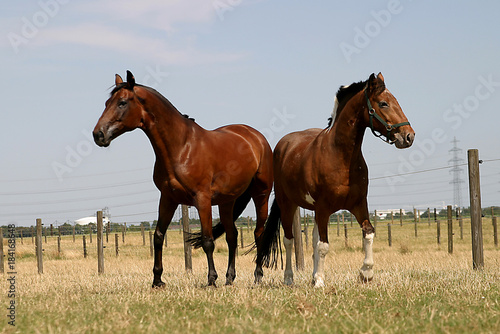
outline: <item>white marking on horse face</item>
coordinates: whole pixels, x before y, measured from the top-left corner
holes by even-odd
[[[305,201],[310,204],[313,205],[315,204],[315,201],[309,193],[307,193],[305,197]]]

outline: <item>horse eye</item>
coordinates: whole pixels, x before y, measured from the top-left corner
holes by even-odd
[[[118,103],[118,107],[122,108],[126,106],[127,105],[127,101],[123,100],[120,100]]]
[[[379,103],[379,107],[381,108],[385,108],[389,107],[388,103],[384,101],[383,101]]]

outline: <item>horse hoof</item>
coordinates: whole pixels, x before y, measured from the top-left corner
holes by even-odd
[[[152,287],[154,289],[161,289],[165,287],[165,283],[161,281],[157,282],[153,282]]]
[[[325,287],[325,284],[323,279],[321,278],[313,278],[312,283],[315,288],[320,288]]]
[[[226,281],[225,285],[228,286],[232,286],[233,285],[233,281],[231,280],[226,280]]]
[[[373,274],[373,270],[365,271],[360,270],[360,273],[359,278],[362,283],[367,283],[372,281],[374,275]]]

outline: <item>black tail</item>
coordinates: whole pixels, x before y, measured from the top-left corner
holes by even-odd
[[[249,186],[245,192],[241,196],[236,199],[233,211],[233,222],[237,220],[247,206],[251,198],[250,190],[251,186]],[[202,235],[201,230],[200,232],[190,233],[188,235],[187,241],[196,249],[202,247]],[[222,236],[225,232],[224,225],[220,222],[212,227],[212,232],[214,240],[215,240]]]
[[[280,244],[280,234],[281,212],[276,200],[274,200],[271,209],[271,211],[266,222],[263,234],[260,237],[258,251],[256,258],[256,263],[269,268],[276,268],[277,264],[278,252]]]

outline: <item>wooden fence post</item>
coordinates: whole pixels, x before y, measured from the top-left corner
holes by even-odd
[[[3,236],[3,232],[1,226],[0,228],[0,273],[4,274],[2,273],[6,272],[4,270],[4,261]]]
[[[347,226],[344,221],[343,225],[344,229],[345,243],[345,248],[348,248],[348,235]]]
[[[308,226],[309,222],[308,221],[309,217],[308,215],[304,217],[304,229],[305,243],[307,249],[308,247]]]
[[[59,235],[57,238],[58,255],[59,257],[61,254],[61,238]]]
[[[403,226],[403,216],[402,209],[400,209],[400,226]]]
[[[388,225],[388,241],[389,247],[392,247],[392,236],[391,225],[390,223],[386,224]]]
[[[150,250],[150,257],[153,257],[154,255],[154,251],[153,236],[153,232],[151,231],[149,231]]]
[[[340,236],[340,226],[339,228],[340,222],[340,216],[341,215],[337,214],[337,236]]]
[[[431,224],[431,215],[430,208],[427,209],[428,213],[428,225],[430,228]]]
[[[92,228],[91,223],[88,224],[89,230],[89,243],[92,243]]]
[[[100,274],[104,273],[104,263],[103,242],[103,212],[101,211],[97,211],[97,243],[98,265],[98,273]]]
[[[495,216],[493,216],[492,219],[493,228],[494,242],[495,247],[498,247],[498,243],[497,226],[497,217]]]
[[[418,236],[417,227],[417,217],[416,210],[415,208],[413,209],[414,215],[414,220],[415,230],[414,235],[415,233],[415,238],[419,237]]]
[[[146,244],[145,237],[145,232],[144,225],[141,224],[141,233],[143,241],[143,246],[147,245]]]
[[[75,225],[72,226],[72,231],[73,241],[75,244]]]
[[[450,205],[447,206],[448,226],[448,253],[451,254],[453,253],[453,221],[452,206]]]
[[[244,239],[243,232],[243,228],[244,227],[240,226],[239,231],[240,234],[241,248],[245,247],[244,246]]]
[[[439,246],[441,244],[440,240],[441,232],[440,226],[440,222],[439,219],[436,223],[437,233],[437,242]]]
[[[479,161],[478,149],[468,149],[468,163],[469,181],[470,199],[471,221],[471,227],[473,262],[473,269],[481,270],[484,266],[483,240],[482,229],[482,220],[480,186]]]
[[[125,241],[126,228],[126,224],[125,222],[123,226],[122,224],[122,242],[124,245]]]
[[[83,241],[83,246],[84,258],[87,258],[86,240],[86,236],[84,234],[82,239]]]
[[[298,270],[303,270],[305,266],[304,261],[304,254],[303,249],[302,238],[300,218],[300,210],[298,207],[294,215],[293,224],[294,246],[295,250],[296,268]]]
[[[108,220],[108,223],[106,225],[106,243],[110,242],[109,241],[108,237],[110,230],[110,223]]]
[[[459,216],[459,221],[460,235],[460,239],[463,240],[463,220],[461,212]]]
[[[117,233],[115,233],[115,256],[118,257],[119,255],[119,237]]]
[[[39,274],[43,274],[43,258],[42,251],[43,253],[42,244],[42,220],[38,218],[37,220],[36,218],[36,252],[37,262],[38,272]]]

